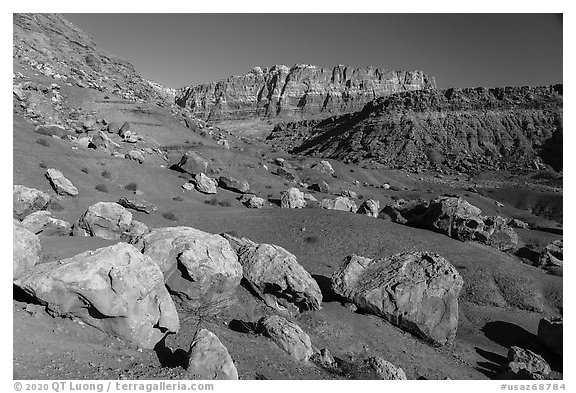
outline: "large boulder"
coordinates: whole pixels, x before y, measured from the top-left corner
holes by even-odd
[[[217,194],[217,181],[207,176],[203,173],[199,173],[194,176],[194,181],[196,190],[205,194]]]
[[[164,276],[165,281],[172,294],[177,298],[182,305],[188,309],[209,314],[216,312],[234,303],[236,289],[240,284],[243,272],[242,266],[238,261],[237,254],[232,248],[229,242],[220,236],[208,233],[189,227],[168,227],[155,229],[148,234],[142,237],[137,246],[159,266]]]
[[[276,315],[262,317],[257,324],[257,331],[268,337],[281,348],[297,360],[303,362],[307,362],[314,353],[310,338],[297,324],[286,319]]]
[[[557,317],[555,318],[542,318],[539,322],[537,335],[542,345],[552,352],[560,356],[563,356],[563,317]]]
[[[37,211],[26,216],[22,221],[22,225],[33,233],[39,235],[41,234],[45,236],[60,235],[69,235],[71,231],[71,224],[66,221],[52,217],[52,213],[48,211]]]
[[[321,201],[321,208],[324,209],[344,211],[356,213],[358,209],[356,204],[353,200],[343,196],[339,196],[333,199],[326,198]]]
[[[317,310],[321,309],[322,294],[317,283],[311,276],[298,262],[295,256],[280,246],[262,243],[258,244],[246,238],[239,238],[223,233],[224,238],[228,240],[237,253],[238,259],[242,266],[244,278],[252,290],[270,306],[282,310],[294,311]]]
[[[199,329],[196,333],[191,344],[188,354],[188,359],[187,372],[190,379],[215,380],[238,380],[238,373],[231,357],[227,349],[221,342],[216,335],[206,329]]]
[[[521,348],[513,345],[509,350],[507,359],[508,363],[502,366],[501,373],[496,379],[527,380],[539,380],[546,379],[551,370],[547,362],[539,355],[529,350]]]
[[[369,216],[369,217],[378,218],[379,213],[380,209],[380,202],[377,200],[372,199],[368,199],[361,204],[357,211],[358,214],[361,214]]]
[[[229,176],[220,176],[218,183],[219,187],[232,191],[240,193],[248,193],[250,189],[249,183],[244,180],[239,179]]]
[[[29,188],[21,185],[13,185],[13,214],[14,218],[21,219],[34,212],[43,210],[47,208],[51,200],[51,196],[44,192],[33,188]]]
[[[180,160],[176,165],[179,169],[191,175],[202,173],[206,173],[209,165],[209,161],[194,151],[189,151],[184,155],[182,156]]]
[[[21,276],[38,264],[40,257],[41,244],[39,239],[37,236],[15,220],[14,219],[13,226],[13,280]]]
[[[412,252],[398,254],[382,259],[370,259],[354,255],[347,257],[343,266],[334,272],[332,279],[332,287],[334,292],[364,311],[380,316],[395,325],[421,338],[434,345],[442,345],[454,340],[458,323],[458,296],[463,284],[463,280],[455,268],[441,256],[427,252]]]
[[[64,176],[59,170],[53,168],[49,168],[46,172],[46,176],[55,192],[60,195],[72,196],[76,196],[78,193],[78,189],[73,185],[71,181]]]
[[[42,303],[53,314],[77,318],[90,325],[110,334],[132,342],[143,348],[152,349],[168,332],[176,333],[179,328],[179,321],[176,309],[165,286],[162,274],[158,266],[148,257],[142,254],[134,247],[124,242],[115,245],[85,252],[64,260],[37,265],[32,271],[16,280],[15,284]]]
[[[117,203],[111,202],[98,202],[88,208],[73,227],[73,235],[78,236],[92,236],[110,240],[120,240],[132,243],[136,242],[138,238],[148,232],[148,228],[144,224],[132,219],[132,214],[122,206]]]
[[[124,197],[121,197],[118,202],[118,204],[125,208],[141,212],[148,214],[154,214],[157,210],[155,205],[145,200],[138,198],[133,198],[129,199]]]
[[[291,186],[288,190],[281,192],[281,208],[288,208],[293,209],[298,208],[302,208],[306,206],[306,202],[304,198],[304,193],[297,188]]]

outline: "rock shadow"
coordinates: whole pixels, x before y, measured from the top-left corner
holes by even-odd
[[[507,363],[507,358],[494,352],[487,351],[477,347],[474,347],[475,351],[487,361],[483,361],[477,362],[478,367],[474,368],[486,376],[491,379],[495,379],[501,372],[502,366]]]
[[[322,302],[335,302],[333,301],[342,302],[346,302],[346,299],[337,294],[333,291],[330,278],[320,275],[311,275],[313,279],[317,282],[322,294]]]
[[[181,349],[177,349],[173,351],[165,345],[165,339],[160,340],[154,348],[154,350],[160,363],[162,367],[172,368],[181,367],[186,369],[188,365],[188,353]]]
[[[249,334],[250,333],[257,333],[257,322],[256,322],[243,321],[238,319],[234,319],[229,322],[228,327],[232,330],[236,332]]]
[[[506,348],[510,348],[512,346],[516,346],[533,351],[537,352],[540,348],[537,336],[529,332],[523,328],[510,322],[500,321],[492,321],[487,323],[486,323],[482,330],[485,336],[492,341]]]

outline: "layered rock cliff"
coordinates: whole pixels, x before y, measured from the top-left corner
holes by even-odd
[[[321,68],[316,66],[299,64],[292,67],[278,65],[264,69],[257,67],[244,76],[233,76],[221,81],[178,89],[176,103],[191,110],[195,116],[212,121],[278,117],[296,117],[323,114],[327,116],[355,111],[360,109],[368,102],[376,98],[399,92],[431,88],[435,88],[435,79],[419,71],[390,71],[373,67],[356,69],[342,65],[331,68]]]
[[[442,91],[428,90],[399,93],[371,101],[359,112],[323,119],[278,124],[267,140],[294,153],[337,159],[347,162],[376,162],[392,168],[446,168],[466,172],[477,170],[508,168],[522,169],[528,166],[532,169],[544,168],[546,163],[557,170],[562,170],[562,84],[546,87],[522,87],[450,89]]]

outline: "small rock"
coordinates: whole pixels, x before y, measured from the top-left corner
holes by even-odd
[[[128,199],[123,197],[119,199],[118,204],[126,208],[146,213],[147,214],[154,214],[157,210],[156,206],[149,202],[142,199]]]
[[[187,372],[190,379],[215,380],[238,380],[238,373],[231,357],[227,349],[221,342],[216,335],[206,329],[201,329],[195,334],[188,353],[188,361]]]
[[[141,151],[135,150],[130,150],[125,156],[125,158],[138,162],[140,164],[142,164],[144,161],[144,155]]]
[[[217,181],[207,176],[203,173],[198,174],[194,175],[194,179],[195,185],[196,190],[205,194],[217,194]]]
[[[291,209],[302,208],[306,206],[306,202],[304,198],[304,194],[298,188],[292,187],[285,191],[281,192],[281,208],[289,208]]]
[[[51,185],[57,194],[61,195],[76,196],[78,192],[77,188],[73,185],[71,181],[66,178],[60,171],[56,169],[51,168],[46,171],[46,176],[50,182]]]
[[[404,372],[401,368],[395,366],[391,363],[379,357],[371,357],[365,360],[365,364],[371,368],[377,375],[378,379],[383,380],[407,380],[406,376]]]
[[[314,353],[310,338],[298,325],[279,316],[273,315],[271,316],[266,316],[260,319],[257,324],[257,330],[270,338],[281,348],[297,360],[307,362]]]

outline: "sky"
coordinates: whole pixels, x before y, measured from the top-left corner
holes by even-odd
[[[279,64],[291,65],[303,63],[326,67],[342,64],[357,67],[373,66],[393,70],[420,70],[435,77],[439,88],[453,87],[547,85],[562,82],[562,17],[554,14],[65,14],[69,19],[92,37],[99,46],[111,54],[127,59],[143,77],[174,88],[220,80],[232,75],[243,75],[256,66],[264,67]]]

